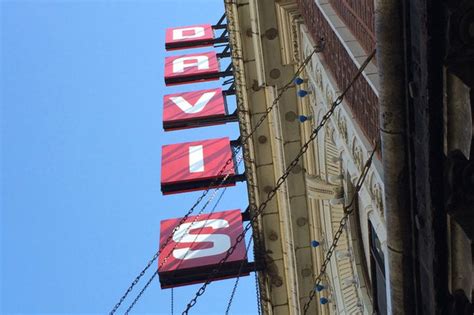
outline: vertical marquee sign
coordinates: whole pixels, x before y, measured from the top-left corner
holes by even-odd
[[[180,225],[181,218],[165,220],[161,222],[159,268],[158,272],[162,289],[205,281],[226,254],[228,249],[235,245],[235,251],[229,256],[213,279],[221,279],[248,274],[253,265],[248,262],[244,242],[236,244],[237,236],[243,231],[241,210],[226,211],[189,217]],[[233,186],[237,180],[245,179],[243,174],[238,175],[234,161],[232,143],[229,138],[217,138],[162,146],[162,159],[161,190],[164,195],[206,189],[212,186]],[[163,97],[163,128],[167,131],[220,124],[237,120],[236,114],[228,115],[226,96],[233,93],[232,88],[224,92],[221,88],[206,89],[168,94]],[[230,56],[228,45],[221,54],[214,51],[165,57],[165,82],[167,86],[216,80],[224,76],[232,75],[231,65],[224,71],[220,71],[219,59]],[[209,46],[219,43],[227,42],[227,29],[216,39],[213,29],[223,29],[224,15],[217,25],[204,24],[166,29],[166,50],[173,50]],[[172,240],[165,245],[167,239]]]

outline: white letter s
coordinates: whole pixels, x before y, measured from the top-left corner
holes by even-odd
[[[200,229],[207,227],[212,227],[213,229],[217,229],[229,227],[228,221],[221,219],[207,219],[209,220],[199,221],[192,223],[183,223],[173,235],[173,240],[177,243],[198,243],[209,242],[213,244],[213,246],[209,248],[192,250],[191,247],[180,248],[173,251],[173,255],[176,259],[185,260],[212,256],[224,253],[231,247],[231,240],[229,236],[225,234],[190,234],[191,230]],[[187,229],[191,227],[191,229]]]

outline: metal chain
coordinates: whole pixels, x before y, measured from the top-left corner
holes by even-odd
[[[314,129],[309,138],[301,148],[299,152],[286,169],[283,175],[278,179],[274,188],[268,192],[266,200],[262,202],[254,212],[249,222],[245,227],[241,234],[236,238],[236,242],[227,251],[225,255],[209,275],[205,283],[200,287],[191,301],[187,304],[186,308],[182,313],[183,315],[188,314],[190,309],[197,303],[197,299],[205,293],[207,287],[212,280],[215,274],[218,273],[221,267],[235,250],[238,245],[244,238],[246,233],[252,226],[252,225],[263,211],[276,194],[281,185],[285,182],[291,171],[298,163],[303,154],[308,150],[309,146],[333,114],[337,106],[341,104],[345,95],[346,95],[350,88],[361,74],[375,54],[375,49],[367,58],[349,84],[336,99],[327,113],[322,118],[318,126]]]
[[[360,191],[367,176],[374,156],[378,148],[378,142],[377,142],[371,154],[367,160],[365,164],[361,174],[358,179],[353,195],[349,204],[343,207],[344,211],[344,215],[339,222],[339,226],[336,232],[332,243],[327,252],[324,260],[322,264],[318,275],[315,280],[314,287],[320,284],[328,266],[330,262],[332,256],[338,244],[339,239],[342,235],[350,214],[352,213],[354,209],[353,205],[355,201],[357,196]],[[317,291],[313,289],[309,294],[309,298],[308,302],[304,306],[304,314],[306,314],[313,299]]]
[[[145,286],[140,292],[127,310],[127,314],[131,311],[138,301],[144,292],[158,272],[167,261],[172,254],[173,251],[177,246],[179,242],[184,236],[184,233],[161,263],[159,265],[157,271],[152,276]],[[198,214],[193,221],[186,230],[186,231],[190,230],[192,226],[199,218],[199,217],[207,206],[215,197],[220,187],[218,187],[206,202]],[[224,193],[227,189],[226,186],[216,202],[213,208],[209,214],[212,214],[215,210],[221,199]],[[242,159],[241,155],[237,160],[237,166],[241,164]],[[203,227],[201,227],[193,242],[197,239],[197,237],[203,229]],[[166,245],[159,249],[160,255],[164,249]],[[176,227],[171,234],[171,238],[176,231]],[[229,174],[224,178],[227,179]],[[186,251],[185,258],[188,253]],[[170,238],[168,237],[167,241]]]
[[[292,86],[293,82],[296,78],[299,75],[315,53],[320,52],[324,49],[324,42],[322,39],[320,45],[315,48],[296,71],[293,77],[281,90],[277,97],[255,125],[249,134],[241,140],[242,145],[247,142],[249,138],[251,138],[256,131],[265,120],[276,105],[283,94],[285,92]],[[121,305],[128,295],[150,267],[160,255],[161,251],[158,251],[148,262],[147,264],[133,281],[108,315],[113,315]],[[211,188],[222,184],[222,182],[217,185],[218,180],[214,180],[203,192],[186,214],[182,218],[165,242],[164,247],[172,240],[172,236],[187,219],[192,214],[194,210],[205,197]],[[218,174],[218,178],[224,171],[233,160],[234,156],[233,156],[227,160]],[[241,146],[236,149],[236,153],[240,152]]]
[[[174,315],[174,288],[171,288],[171,315]]]
[[[264,252],[264,246],[260,236],[260,231],[258,222],[255,222],[253,229],[253,239],[254,245],[253,250],[255,266],[254,270],[257,300],[258,314],[260,315],[263,311],[263,307],[267,308],[261,304],[262,299],[267,300],[266,296],[266,292],[262,292],[262,287],[263,285],[260,280],[257,271],[257,266],[264,265],[264,257],[262,253]],[[254,204],[252,208],[257,208]]]
[[[132,303],[129,307],[124,314],[127,315],[128,315],[138,301],[149,286],[157,275],[159,271],[155,271],[150,278],[143,288],[139,293]]]
[[[255,281],[256,288],[257,302],[257,307],[258,315],[261,315],[262,313],[260,299],[260,290],[259,285],[260,287],[258,276],[256,268],[254,271]]]
[[[226,310],[225,314],[228,315],[230,310],[231,305],[233,301],[233,299],[235,295],[236,290],[238,286],[242,271],[243,271],[243,267],[246,260],[242,260],[241,265],[240,263],[239,271],[234,284],[229,300]],[[246,257],[249,250],[250,246],[252,242],[252,238],[251,237],[246,248]]]
[[[109,315],[113,315],[117,310],[123,302],[128,295],[139,281],[154,262],[158,257],[161,252],[159,250],[149,261],[139,274],[133,281],[111,311],[110,311]]]
[[[200,196],[186,214],[180,220],[177,226],[173,229],[172,233],[168,236],[163,245],[154,255],[148,262],[138,275],[133,281],[108,315],[113,315],[121,305],[124,301],[128,295],[143,276],[146,272],[157,259],[163,250],[171,240],[174,234],[179,228],[188,218],[192,214],[194,210],[206,196],[218,180],[214,180],[208,187]],[[226,162],[219,172],[217,176],[220,177],[224,172],[230,163],[233,159],[233,157],[226,161]],[[216,187],[216,191],[219,190],[220,186],[226,182],[230,175],[228,172]],[[233,151],[233,156],[237,155],[241,148],[240,146]],[[208,201],[202,208],[200,214],[209,203]]]
[[[147,289],[157,275],[160,268],[163,264],[152,274],[152,275],[145,285],[142,289],[128,308],[125,313],[127,315],[129,314],[141,297]],[[171,288],[171,314],[173,315],[174,313],[174,295],[173,288]],[[212,210],[213,211],[215,210],[217,205],[221,199],[225,190],[224,190],[222,194],[220,196]],[[239,272],[239,276],[240,276],[241,270],[240,268]],[[202,230],[202,227],[200,231],[199,234]],[[242,268],[243,263],[240,267]],[[247,246],[247,250],[248,252],[248,248]],[[249,244],[250,246],[250,241]]]

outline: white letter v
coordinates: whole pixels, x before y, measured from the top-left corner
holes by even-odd
[[[174,97],[170,97],[170,100],[178,106],[184,113],[189,114],[193,114],[198,113],[204,109],[204,108],[210,100],[216,93],[215,91],[213,92],[209,92],[202,94],[200,98],[198,100],[194,105],[192,105],[182,97],[180,96]]]

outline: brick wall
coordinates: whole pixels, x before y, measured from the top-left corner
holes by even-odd
[[[311,35],[316,42],[321,37],[325,39],[325,48],[323,52],[324,62],[327,65],[339,88],[342,89],[348,85],[358,70],[357,66],[353,62],[348,53],[333,31],[316,4],[313,0],[298,0],[298,4],[306,25]],[[378,98],[364,77],[360,76],[346,95],[345,101],[350,107],[357,120],[359,125],[369,140],[374,144],[379,138],[379,113]]]
[[[374,16],[374,0],[329,0],[330,3],[339,16],[357,39],[366,52],[369,53],[375,48],[375,39]]]

